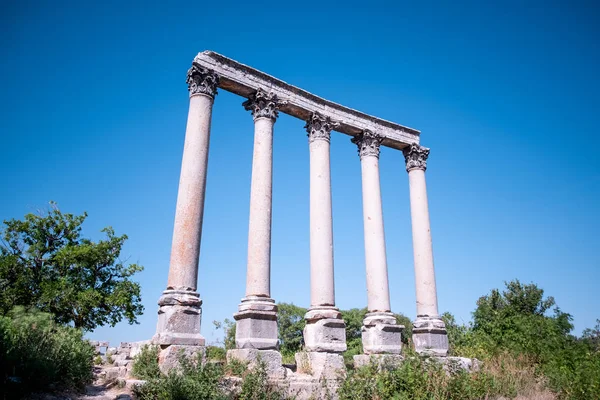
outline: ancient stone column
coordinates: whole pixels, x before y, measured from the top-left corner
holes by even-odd
[[[187,81],[190,97],[190,102],[177,201],[167,289],[163,293],[158,302],[159,306],[157,332],[152,341],[162,346],[173,345],[187,345],[202,346],[206,342],[200,333],[201,321],[201,299],[196,291],[205,193],[211,119],[214,97],[217,93],[218,77],[215,73],[194,63],[187,73]]]
[[[286,104],[275,96],[260,89],[243,104],[246,110],[250,110],[254,119],[255,129],[250,202],[246,295],[239,306],[239,312],[233,316],[236,321],[236,348],[241,349],[276,349],[278,345],[277,316],[277,307],[270,295],[272,188],[273,127],[278,115],[279,106]]]
[[[368,312],[363,322],[362,339],[365,354],[380,354],[384,353],[399,354],[401,350],[401,334],[403,327],[398,325],[394,316],[390,309],[390,301],[383,218],[379,171],[379,156],[382,137],[370,131],[365,131],[351,140],[357,145],[361,162],[363,207],[364,234],[368,301]]]
[[[414,261],[416,291],[417,317],[413,325],[413,341],[417,352],[441,356],[445,356],[448,351],[448,342],[446,328],[438,313],[437,296],[433,258],[432,244],[425,175],[426,165],[430,150],[417,144],[412,144],[403,150],[409,179]]]
[[[328,352],[342,352],[346,350],[345,324],[338,309],[335,305],[334,276],[332,214],[330,160],[330,133],[340,124],[314,112],[310,117],[305,127],[308,133],[310,157],[310,263],[311,305],[305,317],[307,323],[304,331],[305,351]]]

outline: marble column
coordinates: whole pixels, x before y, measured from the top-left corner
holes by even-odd
[[[190,102],[179,185],[167,288],[159,299],[159,306],[157,332],[152,341],[162,346],[175,345],[187,345],[202,346],[206,342],[200,333],[202,300],[197,292],[198,269],[205,195],[207,166],[212,109],[219,79],[215,73],[194,63],[187,73],[187,81],[190,97]]]
[[[448,341],[445,325],[438,313],[437,296],[428,205],[425,175],[426,165],[430,150],[417,144],[411,144],[403,150],[409,179],[414,261],[416,291],[417,317],[413,325],[413,341],[417,352],[441,356],[447,355],[448,349]]]
[[[250,203],[246,295],[239,306],[238,312],[234,316],[236,323],[236,348],[241,349],[256,349],[263,350],[278,348],[277,307],[274,300],[270,296],[272,189],[273,126],[278,116],[278,108],[286,103],[275,95],[260,89],[243,103],[244,109],[251,111],[254,119],[255,128]]]
[[[311,305],[305,316],[306,324],[304,331],[305,350],[317,352],[342,352],[346,350],[345,324],[340,312],[335,306],[333,244],[330,157],[330,133],[340,124],[314,112],[310,117],[305,127],[308,134],[310,158],[310,265]]]
[[[401,334],[403,327],[397,324],[396,320],[390,308],[390,301],[383,218],[379,171],[379,156],[382,137],[370,131],[365,131],[351,140],[357,145],[361,162],[363,207],[364,234],[368,301],[368,312],[363,322],[362,339],[365,354],[380,354],[384,353],[397,354],[401,353]]]

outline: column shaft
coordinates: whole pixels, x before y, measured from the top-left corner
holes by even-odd
[[[368,312],[390,312],[389,288],[386,255],[384,230],[378,160],[377,156],[365,156],[361,158],[362,181],[363,211],[365,252],[368,300]]]
[[[446,328],[444,322],[438,315],[437,294],[435,277],[428,205],[426,186],[425,173],[427,166],[427,160],[430,150],[417,144],[411,144],[403,150],[409,177],[410,200],[413,240],[417,313],[417,317],[413,324],[413,340],[416,352],[440,356],[446,356],[449,347]]]
[[[251,111],[254,121],[254,143],[251,184],[246,289],[246,295],[242,300],[234,317],[236,321],[236,349],[272,350],[278,348],[277,307],[270,295],[271,250],[272,192],[272,174],[273,128],[278,115],[278,107],[286,103],[273,94],[260,89],[242,104],[245,109]]]
[[[216,94],[219,77],[213,72],[194,63],[188,71],[187,78],[190,100],[177,201],[167,288],[159,299],[157,331],[152,341],[164,348],[171,345],[183,345],[202,346],[206,342],[200,333],[201,323],[201,308],[202,302],[197,291],[198,270],[205,194],[210,131],[213,102]]]
[[[311,306],[305,315],[306,325],[303,331],[305,350],[309,352],[328,353],[338,353],[346,350],[345,323],[335,305],[332,214],[331,185],[330,150],[330,132],[340,124],[318,113],[312,113],[305,127],[308,132],[310,160],[310,266]]]
[[[420,169],[412,169],[409,173],[410,200],[412,227],[414,262],[417,305],[417,315],[428,316],[438,316],[437,295],[435,277],[428,205],[426,188],[425,171]]]
[[[330,155],[330,144],[328,140],[314,140],[309,144],[310,158],[310,272],[311,294],[311,308],[322,306],[335,306],[333,247],[332,207],[331,196]]]
[[[351,140],[358,145],[361,163],[364,234],[368,307],[368,312],[363,322],[362,333],[363,350],[365,354],[401,354],[401,334],[403,327],[397,324],[395,316],[391,313],[383,218],[379,170],[379,156],[382,137],[369,131],[365,131]],[[355,363],[360,363],[361,356],[356,356]]]
[[[168,289],[195,291],[197,286],[198,271],[206,182],[210,130],[213,98],[205,95],[191,96],[178,193],[168,281]]]
[[[274,119],[266,118],[258,118],[255,122],[254,150],[253,157],[250,202],[247,275],[246,296],[270,297],[270,269],[271,247],[272,203],[272,166],[273,132]]]

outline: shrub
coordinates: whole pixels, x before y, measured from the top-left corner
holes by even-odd
[[[220,384],[224,369],[219,364],[211,363],[202,364],[199,360],[191,360],[183,356],[179,360],[179,367],[172,369],[166,376],[159,372],[155,374],[158,366],[156,358],[152,358],[153,350],[147,350],[143,357],[147,362],[145,369],[152,372],[146,376],[146,384],[136,387],[134,391],[137,397],[141,400],[214,400],[228,399]],[[142,364],[139,360],[143,353],[139,354],[136,362]]]
[[[6,393],[12,393],[16,398],[34,391],[58,389],[80,389],[92,379],[94,349],[88,341],[84,340],[81,330],[56,324],[52,315],[34,310],[27,311],[22,307],[16,307],[5,316],[0,316],[0,357],[3,361],[0,365],[1,380],[0,384]]]
[[[226,358],[226,352],[225,348],[216,346],[207,346],[206,349],[206,358],[209,360],[220,361],[224,361]]]
[[[132,368],[132,375],[139,379],[146,380],[157,379],[161,376],[161,372],[159,368],[158,360],[159,348],[155,346],[144,345],[139,354],[135,357]]]

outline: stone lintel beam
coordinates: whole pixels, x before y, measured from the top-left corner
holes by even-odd
[[[375,132],[383,137],[382,145],[393,148],[402,149],[411,144],[419,144],[420,138],[420,131],[369,115],[322,98],[287,83],[253,68],[211,51],[205,51],[198,54],[194,60],[195,64],[214,71],[219,75],[218,86],[225,90],[249,99],[259,88],[273,93],[283,100],[287,100],[287,104],[281,106],[279,110],[282,112],[305,121],[315,112],[339,122],[341,124],[334,130],[355,137],[365,130]]]

